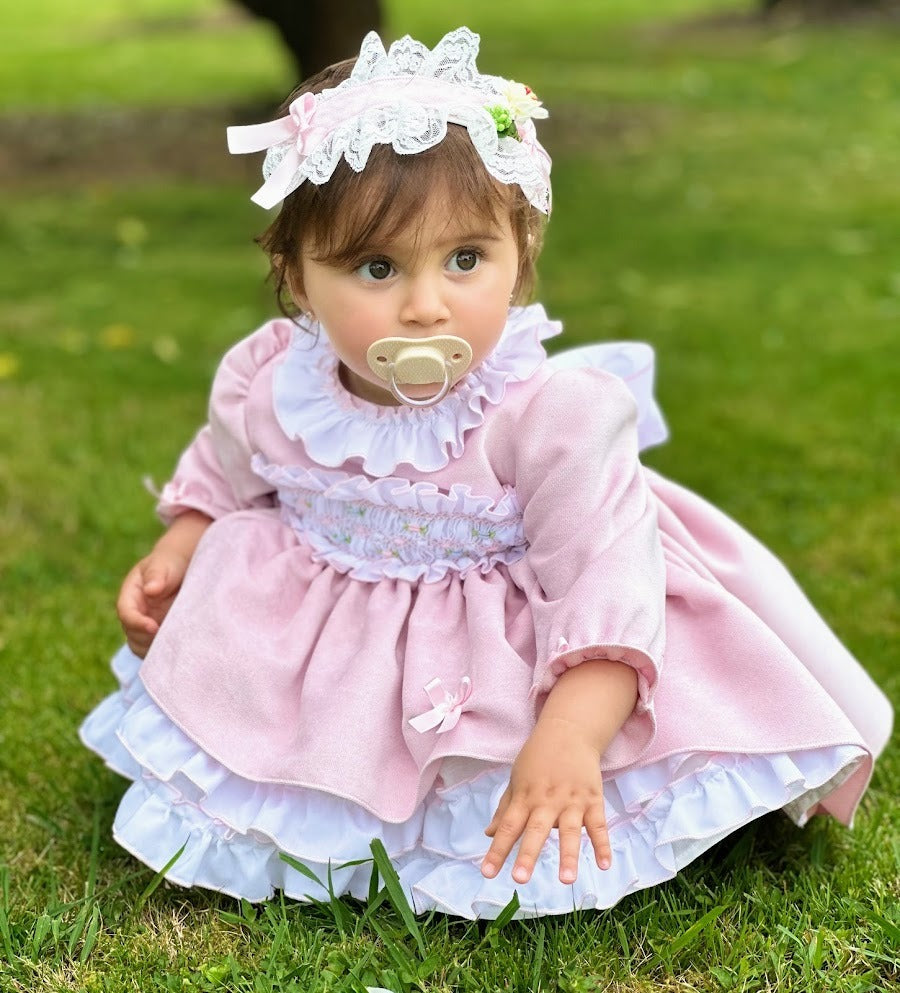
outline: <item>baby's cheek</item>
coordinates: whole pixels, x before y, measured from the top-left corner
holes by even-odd
[[[492,313],[488,310],[483,310],[472,313],[467,322],[470,332],[466,337],[473,350],[472,368],[493,352],[500,340],[507,318],[507,308],[495,308],[496,312]]]

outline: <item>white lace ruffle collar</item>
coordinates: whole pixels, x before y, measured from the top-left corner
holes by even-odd
[[[300,319],[285,357],[275,372],[273,404],[280,427],[293,440],[301,440],[311,458],[324,467],[338,467],[351,458],[361,458],[364,472],[377,477],[389,475],[403,462],[424,473],[441,469],[463,452],[465,432],[484,423],[484,405],[502,401],[508,383],[525,381],[532,376],[547,356],[541,342],[562,332],[561,323],[549,320],[541,304],[535,305],[511,308],[506,327],[494,351],[473,371],[463,378],[442,401],[432,407],[383,406],[352,396],[341,383],[338,373],[339,361],[323,331]]]

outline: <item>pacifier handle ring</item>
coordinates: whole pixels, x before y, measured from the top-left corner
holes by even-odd
[[[437,403],[445,397],[449,391],[451,385],[449,372],[445,363],[444,370],[444,381],[438,392],[432,397],[420,400],[408,397],[402,392],[395,379],[395,368],[392,362],[389,368],[390,376],[390,387],[392,395],[401,402],[409,406],[422,408],[431,406]]]

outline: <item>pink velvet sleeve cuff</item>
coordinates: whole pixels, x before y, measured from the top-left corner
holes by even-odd
[[[197,510],[214,519],[227,512],[229,508],[216,499],[211,489],[200,481],[174,479],[166,484],[161,491],[156,507],[157,515],[167,527],[180,515],[190,510]]]
[[[644,651],[627,645],[598,643],[572,649],[564,638],[559,638],[557,652],[549,658],[546,664],[537,668],[529,696],[533,700],[551,691],[557,680],[564,672],[586,661],[605,659],[624,663],[636,670],[638,697],[634,710],[611,743],[601,760],[602,770],[619,769],[637,762],[649,747],[655,736],[656,724],[653,700],[658,679],[659,665]]]

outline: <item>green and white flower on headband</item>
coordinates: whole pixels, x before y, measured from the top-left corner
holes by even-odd
[[[531,119],[542,119],[548,117],[548,112],[532,90],[524,84],[509,80],[503,80],[501,90],[504,102],[487,107],[488,111],[494,120],[499,137],[510,137],[520,140],[519,128],[524,121]]]
[[[503,94],[511,110],[513,118],[518,121],[528,119],[543,119],[548,117],[548,111],[534,92],[524,84],[509,80],[503,87]]]

